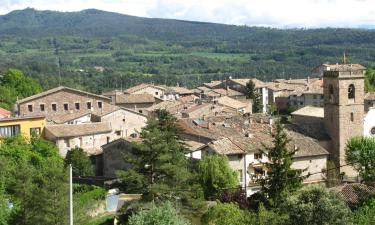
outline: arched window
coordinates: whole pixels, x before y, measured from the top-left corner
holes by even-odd
[[[350,84],[348,88],[348,98],[350,99],[354,99],[355,97],[355,88],[353,84]]]
[[[333,101],[334,91],[333,86],[331,83],[329,86],[329,100],[332,101]]]

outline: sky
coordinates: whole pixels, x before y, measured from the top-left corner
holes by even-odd
[[[29,7],[41,10],[74,11],[78,11],[89,8],[94,8],[102,10],[143,17],[160,18],[178,19],[240,25],[273,27],[280,28],[308,28],[331,27],[350,27],[354,28],[361,27],[375,27],[375,0],[0,0],[0,15],[5,14],[13,10],[22,9]]]

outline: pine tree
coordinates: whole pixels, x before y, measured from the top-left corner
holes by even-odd
[[[302,171],[290,168],[293,162],[292,156],[299,150],[295,149],[292,150],[288,149],[288,144],[290,141],[279,119],[276,123],[275,132],[272,134],[274,138],[272,147],[265,147],[264,155],[265,153],[269,159],[269,163],[265,163],[267,170],[267,176],[261,180],[262,192],[267,196],[270,201],[271,205],[275,206],[279,206],[283,201],[287,195],[287,194],[296,190],[301,187],[303,179],[301,175]]]
[[[162,110],[157,113],[157,119],[150,119],[141,133],[142,143],[135,144],[131,154],[125,155],[124,160],[132,165],[131,169],[118,173],[123,182],[123,188],[128,191],[141,192],[148,197],[163,199],[167,199],[173,197],[187,198],[190,191],[185,192],[186,189],[192,189],[194,185],[190,183],[193,176],[189,169],[189,163],[185,156],[187,149],[182,143],[179,127],[177,125],[177,119],[165,110]],[[131,188],[137,188],[132,191]]]
[[[255,83],[251,80],[247,83],[246,84],[246,98],[248,99],[252,99],[252,109],[253,113],[259,113],[263,112],[263,106],[261,96],[256,90]]]

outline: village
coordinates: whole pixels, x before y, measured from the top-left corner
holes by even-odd
[[[323,64],[313,69],[305,79],[278,79],[268,82],[249,77],[239,79],[228,77],[224,80],[215,80],[192,89],[179,86],[169,86],[143,83],[125,90],[113,90],[99,95],[61,86],[43,92],[17,101],[12,112],[0,108],[0,136],[5,137],[15,136],[21,134],[29,139],[35,133],[58,146],[59,153],[63,158],[73,148],[82,148],[91,160],[95,176],[105,180],[116,180],[116,171],[127,169],[122,156],[125,152],[131,151],[131,142],[141,142],[140,132],[146,125],[149,118],[154,118],[156,110],[166,110],[178,119],[178,123],[183,131],[183,139],[189,150],[185,157],[199,160],[208,155],[216,154],[228,156],[230,168],[238,172],[238,181],[248,197],[260,190],[259,179],[268,175],[264,163],[270,161],[262,151],[265,146],[272,146],[273,141],[272,132],[274,121],[278,118],[282,119],[288,136],[291,140],[288,147],[292,149],[299,149],[293,157],[292,168],[303,171],[303,175],[308,175],[303,184],[325,183],[327,179],[327,161],[332,160],[342,174],[341,186],[359,184],[360,178],[357,172],[345,162],[345,145],[350,138],[357,136],[375,136],[375,124],[374,93],[364,93],[364,75],[366,68],[358,64]],[[255,88],[261,108],[257,112],[253,112],[253,100],[247,97],[249,82]]]

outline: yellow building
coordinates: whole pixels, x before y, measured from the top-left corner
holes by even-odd
[[[30,139],[30,138],[33,133],[44,136],[44,128],[46,124],[46,120],[44,116],[34,116],[32,117],[20,117],[8,118],[0,119],[0,138],[3,137],[8,137],[15,136],[20,134],[24,136],[25,138]]]

